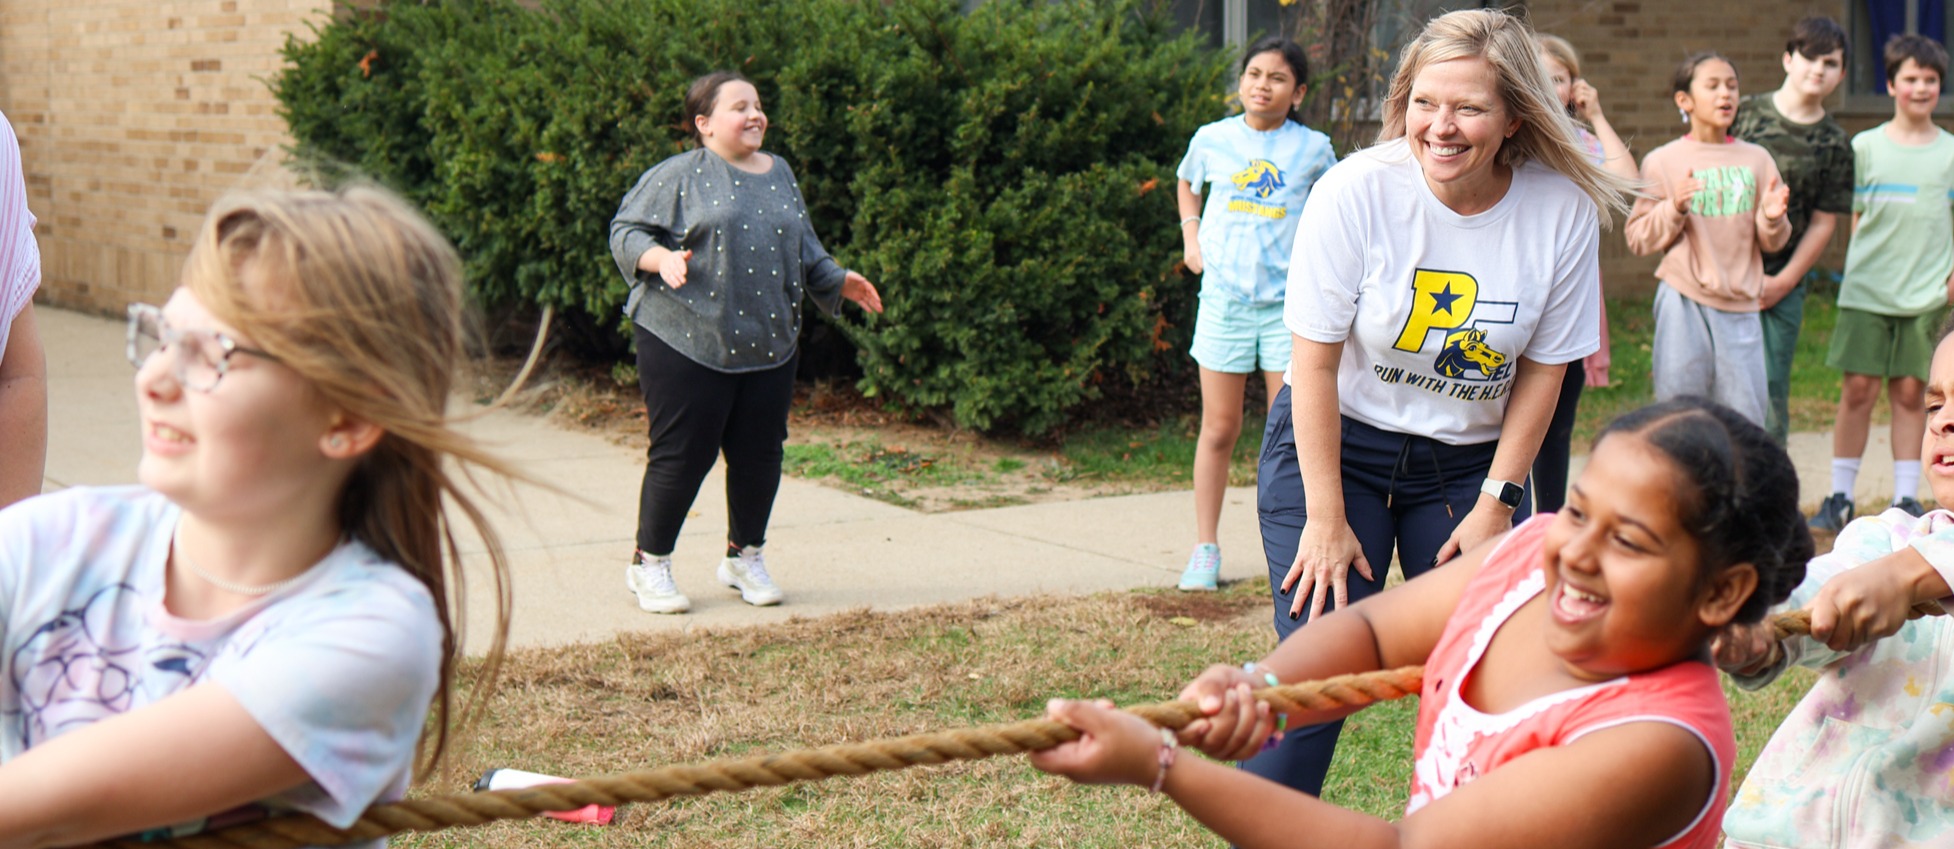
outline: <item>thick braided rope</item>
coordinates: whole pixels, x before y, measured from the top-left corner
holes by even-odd
[[[1798,609],[1776,615],[1771,620],[1776,639],[1782,640],[1792,636],[1807,635],[1811,633],[1810,611],[1802,609]],[[1926,602],[1915,606],[1909,611],[1908,619],[1912,620],[1931,615],[1947,615],[1937,602]]]
[[[1061,723],[1039,719],[775,754],[649,769],[559,784],[408,800],[370,807],[352,827],[338,830],[309,815],[286,816],[161,843],[114,842],[99,845],[130,849],[170,846],[188,849],[293,849],[306,846],[333,846],[406,832],[427,832],[581,808],[589,804],[614,805],[753,788],[1043,750],[1078,738],[1075,730]],[[1253,695],[1280,710],[1356,707],[1418,693],[1423,668],[1414,666],[1262,688]],[[1125,710],[1162,727],[1180,729],[1200,714],[1193,702],[1175,701],[1130,707]]]
[[[170,847],[189,849],[294,849],[306,846],[333,846],[406,832],[428,832],[582,808],[589,804],[612,805],[747,789],[1047,749],[1078,738],[1076,731],[1060,723],[1039,719],[760,756],[664,767],[517,790],[491,791],[408,800],[370,807],[352,827],[338,830],[309,815],[290,815],[161,843],[112,842],[98,845],[128,849]],[[1361,706],[1417,693],[1422,682],[1422,667],[1412,666],[1257,689],[1253,696],[1279,710],[1318,710]],[[1179,729],[1199,715],[1193,703],[1174,701],[1126,708],[1157,726]],[[1771,621],[1778,639],[1810,633],[1809,613],[1799,610],[1780,614]],[[1943,613],[1935,604],[1915,607],[1909,618]]]

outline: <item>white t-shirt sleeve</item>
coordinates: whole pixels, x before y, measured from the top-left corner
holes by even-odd
[[[1527,358],[1546,365],[1569,363],[1587,356],[1599,349],[1600,280],[1598,255],[1599,245],[1599,224],[1595,206],[1583,198],[1572,221],[1562,223],[1556,237],[1554,275],[1538,325],[1523,354]]]
[[[346,827],[384,794],[404,786],[439,677],[442,647],[438,620],[427,591],[395,581],[376,581],[355,592],[339,591],[308,600],[306,611],[281,619],[240,650],[236,662],[213,666],[211,678],[226,689],[312,778],[326,798],[288,797],[288,801],[337,827]]]
[[[1300,217],[1289,265],[1283,320],[1292,333],[1319,343],[1341,343],[1348,337],[1356,317],[1358,296],[1365,273],[1363,242],[1367,209],[1357,182],[1349,178],[1360,163],[1350,160],[1329,167],[1313,188]]]

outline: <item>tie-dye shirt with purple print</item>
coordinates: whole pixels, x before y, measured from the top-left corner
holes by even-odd
[[[418,580],[358,542],[345,541],[297,580],[220,619],[190,620],[172,616],[163,603],[166,565],[180,510],[163,496],[141,487],[71,488],[0,509],[0,758],[10,760],[40,743],[209,681],[225,689],[313,779],[301,787],[260,801],[265,810],[308,812],[337,827],[347,827],[369,804],[401,798],[410,777],[419,736],[440,676],[442,634],[431,595]]]
[[[1731,803],[1723,824],[1729,848],[1739,849],[1844,849],[1954,846],[1954,622],[1944,615],[1911,620],[1897,634],[1848,653],[1835,652],[1806,636],[1786,640],[1786,663],[1753,677],[1733,676],[1742,687],[1764,687],[1791,662],[1821,670],[1817,682],[1769,740]],[[1839,535],[1830,554],[1812,560],[1806,579],[1779,610],[1804,607],[1831,576],[1911,546],[1954,585],[1954,513],[1937,509],[1917,519],[1896,508],[1851,522]]]

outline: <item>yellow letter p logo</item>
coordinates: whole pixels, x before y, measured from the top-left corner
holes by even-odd
[[[1414,274],[1412,303],[1403,329],[1394,347],[1399,350],[1414,352],[1422,351],[1426,339],[1432,331],[1449,332],[1462,326],[1471,315],[1475,307],[1478,288],[1476,280],[1469,274],[1419,269]]]

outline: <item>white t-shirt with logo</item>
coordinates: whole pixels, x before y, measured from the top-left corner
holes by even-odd
[[[1478,444],[1498,439],[1519,356],[1548,365],[1574,362],[1599,348],[1598,219],[1596,206],[1574,182],[1536,162],[1516,169],[1508,192],[1493,208],[1469,217],[1452,212],[1430,190],[1402,138],[1355,154],[1329,170],[1316,185],[1303,212],[1287,282],[1285,322],[1292,332],[1310,341],[1344,344],[1338,375],[1339,408],[1344,415],[1387,430],[1427,436],[1450,445]]]
[[[206,681],[225,688],[313,781],[260,801],[261,810],[308,812],[337,827],[348,827],[370,804],[402,798],[410,777],[417,743],[441,674],[442,634],[431,594],[418,580],[357,541],[345,541],[294,582],[217,620],[187,620],[172,615],[163,604],[166,565],[180,510],[164,497],[143,487],[76,488],[21,501],[0,513],[0,760],[9,760],[55,737],[143,707]],[[193,831],[252,814],[242,809],[149,834]]]

